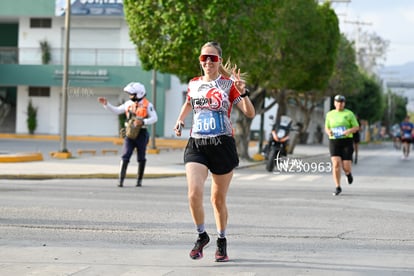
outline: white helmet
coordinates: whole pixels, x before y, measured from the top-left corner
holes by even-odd
[[[143,98],[146,94],[146,91],[144,85],[138,82],[131,82],[124,88],[124,92],[126,92],[131,95],[136,94],[136,97],[139,99]]]

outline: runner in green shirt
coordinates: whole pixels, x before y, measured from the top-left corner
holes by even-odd
[[[344,171],[347,177],[348,184],[352,184],[353,178],[351,171],[352,169],[353,141],[353,134],[359,130],[359,125],[356,117],[352,111],[348,109],[345,109],[345,97],[341,95],[336,95],[334,99],[334,104],[335,108],[326,114],[325,123],[325,131],[329,137],[329,150],[330,152],[333,170],[333,177],[336,188],[333,195],[338,196],[342,191],[340,183],[341,173],[341,169]]]

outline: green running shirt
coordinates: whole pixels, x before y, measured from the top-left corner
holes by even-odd
[[[330,136],[329,139],[335,139],[352,138],[353,134],[352,133],[348,135],[343,135],[343,131],[359,125],[355,115],[351,110],[347,109],[340,111],[334,110],[329,111],[326,115],[325,122],[325,127],[333,131],[333,136]]]

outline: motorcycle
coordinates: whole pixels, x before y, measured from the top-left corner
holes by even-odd
[[[272,172],[275,166],[276,159],[287,156],[287,148],[289,140],[289,133],[291,129],[293,120],[289,117],[283,114],[280,119],[280,123],[272,129],[272,132],[270,136],[269,141],[264,150],[264,155],[266,162],[266,171]]]

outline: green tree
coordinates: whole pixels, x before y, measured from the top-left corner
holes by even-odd
[[[309,91],[313,89],[321,89],[325,87],[333,69],[340,32],[339,31],[338,20],[333,10],[326,4],[319,6],[315,1],[303,0],[289,1],[291,0],[278,0],[276,16],[278,20],[275,29],[276,52],[277,60],[274,67],[277,69],[277,81],[278,87],[298,91]]]
[[[343,35],[341,36],[338,47],[336,62],[335,64],[333,73],[329,81],[328,86],[325,93],[328,96],[333,96],[337,94],[352,95],[357,93],[362,90],[363,86],[363,77],[359,70],[358,66],[355,62],[355,51],[351,42]]]
[[[287,113],[287,101],[292,98],[305,112],[308,119],[314,107],[319,102],[318,97],[322,97],[320,90],[326,86],[332,73],[336,57],[336,51],[340,34],[337,17],[328,4],[319,6],[316,1],[308,0],[279,0],[275,1],[265,1],[270,5],[262,7],[258,21],[266,19],[263,23],[258,22],[253,26],[260,26],[260,24],[268,24],[258,29],[260,33],[254,34],[254,39],[249,46],[260,50],[252,56],[257,58],[250,59],[248,64],[250,80],[256,93],[252,95],[252,99],[258,114],[264,112],[268,109],[262,107],[264,93],[275,100],[271,105],[278,102],[278,112],[275,117],[278,122],[280,116]],[[245,129],[250,125],[241,122],[237,125]],[[241,115],[241,121],[246,121]],[[236,137],[241,132],[236,131]]]
[[[383,116],[385,108],[385,105],[383,93],[381,87],[376,79],[363,74],[363,89],[358,93],[354,95],[347,97],[347,102],[346,106],[349,108],[363,120],[367,120],[370,124],[381,120]]]
[[[301,77],[290,84],[293,91],[288,98],[294,101],[296,107],[300,109],[303,116],[301,131],[306,132],[310,122],[311,115],[316,107],[326,96],[325,91],[334,70],[337,57],[337,51],[339,43],[340,35],[338,19],[335,13],[330,7],[328,3],[321,5],[317,5],[313,16],[309,16],[308,21],[302,22],[303,27],[295,32],[298,35],[303,35],[302,40],[307,42],[301,47],[295,47],[296,51],[298,52],[298,56],[288,62],[295,62],[301,66],[301,68],[297,68],[296,72],[300,72]],[[296,141],[293,141],[290,148],[292,151]],[[294,45],[289,46],[294,47]]]
[[[202,0],[167,0],[163,1],[149,0],[145,1],[125,0],[124,4],[126,19],[130,28],[130,37],[136,46],[142,65],[145,70],[155,69],[161,72],[177,75],[181,81],[186,82],[201,71],[197,59],[201,46],[208,41],[219,41],[224,51],[225,57],[231,57],[232,61],[236,63],[244,57],[240,56],[240,50],[247,48],[241,44],[249,38],[244,34],[251,26],[249,20],[255,11],[248,8],[252,6],[260,6],[253,1],[246,1],[214,0],[206,2]]]
[[[390,127],[394,124],[402,122],[408,112],[406,106],[408,101],[406,97],[401,96],[389,90],[387,94],[385,94],[384,99],[385,110],[384,114],[382,118],[383,123],[387,126],[387,131],[390,132]]]
[[[395,111],[391,114],[395,114],[394,115],[392,118],[392,123],[400,123],[405,117],[408,113],[407,107],[408,99],[405,97],[393,93],[392,96],[392,103],[391,108]]]

